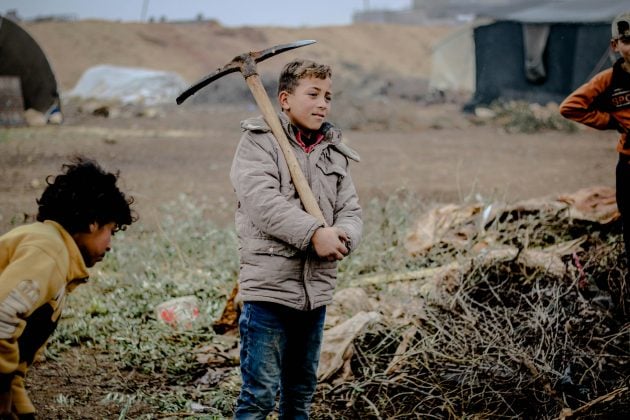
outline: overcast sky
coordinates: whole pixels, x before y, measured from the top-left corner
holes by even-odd
[[[99,1],[85,0],[0,0],[0,13],[4,14],[11,9],[17,10],[18,16],[24,19],[31,19],[39,16],[60,15],[71,15],[78,19],[97,19],[131,21],[147,20],[151,18],[159,21],[163,16],[168,20],[194,19],[200,14],[207,19],[216,19],[225,26],[306,26],[343,25],[351,23],[353,12],[368,9],[406,9],[410,7],[412,0],[259,0],[103,0]]]

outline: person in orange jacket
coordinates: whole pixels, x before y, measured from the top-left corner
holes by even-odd
[[[124,229],[136,219],[130,207],[134,199],[125,196],[116,185],[118,174],[106,172],[95,161],[76,156],[71,163],[63,165],[61,174],[47,178],[47,186],[38,200],[37,222],[16,227],[0,237],[0,419],[34,419],[36,411],[26,392],[24,384],[25,375],[38,350],[43,347],[53,332],[60,317],[66,295],[78,285],[86,282],[89,275],[87,268],[102,260],[111,247],[111,239],[116,231]]]
[[[600,130],[612,129],[618,131],[620,135],[616,148],[619,158],[616,169],[616,195],[617,205],[621,215],[626,256],[627,261],[630,267],[630,143],[628,139],[628,132],[630,128],[630,11],[619,15],[613,20],[611,29],[612,37],[610,43],[612,50],[621,56],[612,67],[599,73],[568,96],[560,105],[560,112],[564,117]]]

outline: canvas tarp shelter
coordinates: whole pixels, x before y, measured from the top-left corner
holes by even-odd
[[[442,39],[432,47],[432,66],[429,86],[430,90],[447,91],[473,92],[475,83],[475,66],[473,31],[469,25],[455,31]]]
[[[474,32],[476,78],[474,95],[469,107],[490,103],[498,99],[514,99],[540,103],[559,102],[596,73],[612,65],[614,58],[609,47],[611,35],[610,25],[615,16],[630,9],[630,0],[559,0],[542,5],[494,16],[492,23],[475,27]]]
[[[24,109],[33,109],[48,116],[53,110],[59,110],[59,96],[56,79],[46,55],[35,40],[20,26],[10,19],[0,16],[0,76],[10,76],[19,77],[23,101]]]

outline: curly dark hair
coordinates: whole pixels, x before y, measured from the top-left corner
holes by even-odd
[[[130,207],[134,200],[120,191],[116,184],[119,174],[107,172],[95,161],[81,156],[76,156],[71,159],[71,163],[62,164],[62,174],[54,176],[50,174],[46,179],[47,186],[38,201],[38,213],[36,218],[38,221],[53,220],[60,224],[71,234],[89,231],[89,225],[95,222],[101,225],[114,222],[120,231],[138,219]]]

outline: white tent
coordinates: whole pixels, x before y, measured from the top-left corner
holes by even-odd
[[[449,35],[440,41],[433,47],[432,56],[432,67],[429,85],[430,90],[445,91],[473,92],[475,88],[475,52],[473,30],[471,26],[467,25]]]
[[[176,73],[138,68],[123,67],[108,65],[100,65],[88,69],[81,77],[74,89],[66,94],[70,97],[76,97],[86,99],[117,100],[126,104],[136,104],[153,105],[161,103],[175,103],[175,99],[179,93],[187,87],[188,83]]]

